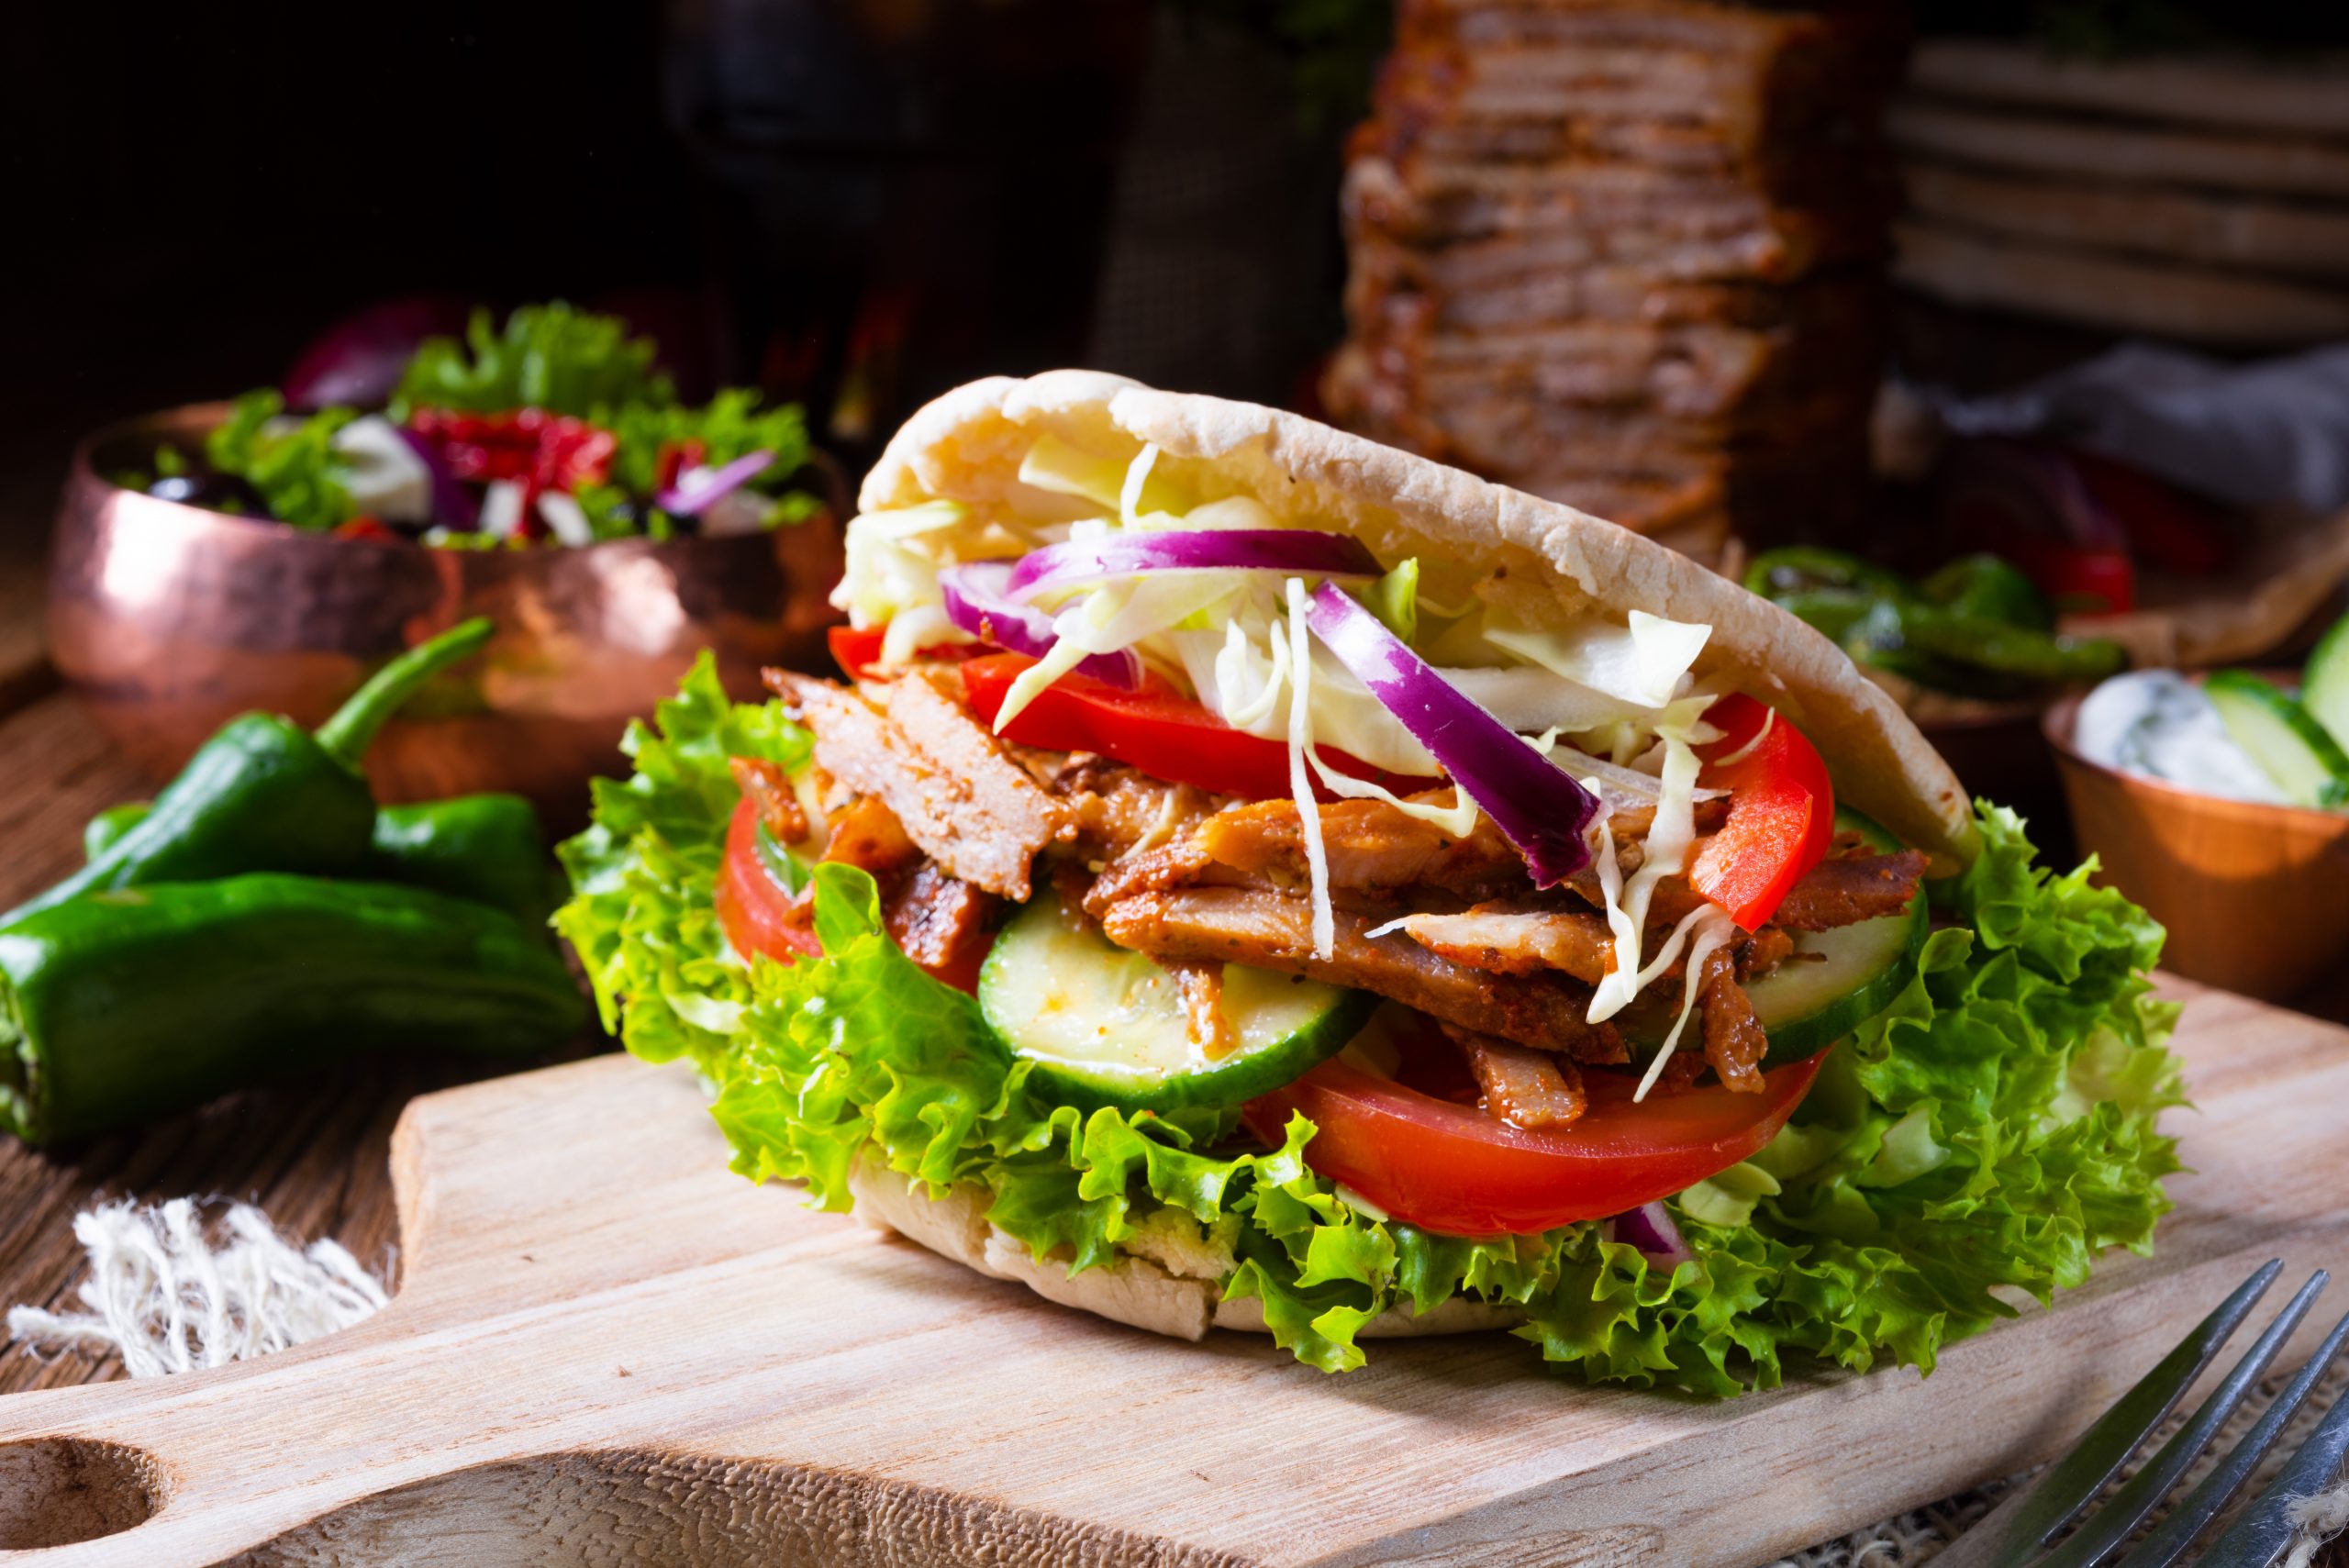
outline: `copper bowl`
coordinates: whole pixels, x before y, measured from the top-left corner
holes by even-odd
[[[2279,1000],[2300,992],[2332,968],[2349,947],[2349,814],[2239,801],[2199,794],[2089,762],[2071,743],[2080,699],[2073,696],[2050,708],[2043,726],[2062,774],[2079,848],[2101,861],[2100,879],[2144,906],[2168,931],[2163,967],[2198,981],[2263,999]]]
[[[801,524],[755,535],[477,552],[325,536],[157,499],[101,477],[148,463],[157,441],[195,448],[228,406],[196,405],[103,429],[77,449],[55,528],[47,625],[54,662],[102,727],[141,770],[164,780],[228,717],[257,708],[317,723],[387,658],[473,615],[492,617],[497,630],[483,654],[447,675],[384,731],[367,760],[379,797],[395,802],[497,788],[530,796],[560,828],[584,818],[587,779],[622,768],[617,744],[629,718],[650,715],[705,647],[714,650],[728,689],[751,697],[762,664],[822,666],[825,629],[839,618],[825,600],[842,568],[843,487],[831,479],[831,509]]]

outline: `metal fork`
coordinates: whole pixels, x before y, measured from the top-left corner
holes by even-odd
[[[2072,1451],[1994,1509],[1933,1562],[1940,1568],[2097,1568],[2139,1528],[2243,1401],[2328,1282],[2322,1270],[2309,1280],[2188,1420],[2149,1461],[2052,1552],[2047,1542],[2083,1513],[2184,1396],[2282,1271],[2280,1259],[2257,1270],[2095,1424]],[[2344,1317],[2248,1433],[2116,1567],[2164,1568],[2178,1560],[2244,1483],[2349,1339],[2349,1317]],[[2339,1397],[2285,1467],[2199,1560],[2197,1568],[2267,1568],[2292,1540],[2291,1504],[2332,1484],[2349,1450],[2349,1396]]]

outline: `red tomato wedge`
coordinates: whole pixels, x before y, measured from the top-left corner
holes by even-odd
[[[868,628],[833,627],[827,631],[828,647],[836,663],[850,679],[862,679],[880,657],[886,630],[885,624]],[[925,647],[918,651],[920,658],[935,660],[962,660],[975,656],[984,650],[968,643]]]
[[[729,942],[745,958],[758,953],[787,964],[802,955],[820,954],[821,949],[803,904],[778,883],[759,857],[757,842],[758,816],[754,803],[746,797],[739,803],[729,821],[724,855],[715,892],[716,911]]]
[[[758,818],[754,803],[747,797],[738,805],[729,821],[724,855],[714,895],[715,910],[729,941],[741,955],[763,954],[783,964],[822,953],[807,905],[778,882],[760,855],[757,840]],[[993,932],[978,929],[941,964],[921,966],[934,978],[968,994],[975,994],[978,974],[993,941]]]
[[[1287,748],[1284,744],[1231,728],[1203,706],[1150,677],[1140,690],[1130,691],[1075,673],[1066,674],[1021,709],[1003,734],[1011,741],[1047,750],[1094,752],[1129,763],[1162,780],[1252,799],[1289,798],[1291,794]],[[992,726],[1012,683],[1035,661],[1012,652],[974,658],[962,666],[963,680],[974,712]],[[1322,760],[1356,777],[1376,780],[1398,794],[1434,784],[1385,774],[1348,756],[1320,747]]]
[[[1572,1222],[1609,1217],[1682,1190],[1753,1155],[1775,1136],[1808,1092],[1826,1054],[1769,1071],[1758,1095],[1709,1085],[1632,1104],[1633,1079],[1627,1074],[1586,1073],[1590,1108],[1575,1125],[1563,1131],[1516,1129],[1474,1107],[1442,1099],[1337,1060],[1325,1062],[1297,1081],[1246,1105],[1242,1118],[1259,1137],[1276,1143],[1292,1112],[1302,1112],[1318,1129],[1304,1152],[1308,1165],[1398,1219],[1444,1233],[1473,1236],[1537,1232]]]
[[[1707,711],[1706,721],[1725,732],[1722,740],[1699,748],[1701,785],[1731,791],[1729,820],[1701,851],[1689,873],[1690,885],[1749,932],[1764,925],[1794,884],[1826,856],[1834,838],[1832,785],[1819,752],[1791,723],[1742,693],[1722,698]]]

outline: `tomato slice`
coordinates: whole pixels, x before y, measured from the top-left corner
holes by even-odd
[[[1684,1189],[1749,1157],[1769,1142],[1807,1094],[1826,1054],[1765,1072],[1762,1093],[1736,1093],[1714,1084],[1632,1104],[1635,1080],[1626,1073],[1586,1073],[1590,1108],[1565,1130],[1531,1130],[1508,1125],[1475,1107],[1439,1098],[1335,1059],[1324,1062],[1298,1080],[1244,1106],[1242,1118],[1260,1137],[1276,1143],[1292,1112],[1302,1112],[1318,1129],[1304,1152],[1308,1165],[1398,1219],[1435,1231],[1468,1236],[1537,1232],[1571,1222],[1607,1218]]]
[[[724,856],[716,887],[715,904],[721,926],[734,949],[746,958],[758,953],[787,964],[802,955],[818,955],[822,951],[805,905],[771,874],[759,854],[757,841],[759,818],[755,803],[747,796],[738,804],[729,823]]]
[[[1185,697],[1153,676],[1133,691],[1072,673],[1036,696],[1002,733],[1008,740],[1046,750],[1095,752],[1130,764],[1163,780],[1251,799],[1290,798],[1288,748],[1282,743],[1232,728],[1199,703]],[[1014,652],[972,658],[961,667],[966,693],[974,712],[992,727],[1014,680],[1035,661]],[[1433,786],[1437,781],[1394,776],[1326,747],[1316,749],[1329,765],[1355,777],[1377,782],[1398,794]],[[1317,797],[1333,798],[1316,784]]]
[[[735,950],[745,957],[760,953],[785,964],[802,957],[822,955],[804,896],[795,896],[768,868],[757,844],[759,821],[755,802],[745,796],[730,817],[722,863],[715,889],[714,905],[721,925]],[[922,966],[930,975],[967,994],[975,994],[978,974],[993,941],[992,931],[976,930],[940,964]]]
[[[1831,783],[1820,753],[1792,724],[1751,697],[1737,693],[1712,704],[1706,721],[1725,732],[1722,740],[1699,748],[1701,785],[1731,791],[1729,819],[1700,852],[1689,873],[1690,885],[1749,932],[1763,926],[1798,880],[1824,859],[1833,841],[1834,806]]]
[[[886,624],[860,628],[840,626],[829,628],[827,633],[828,647],[838,667],[852,679],[863,678],[879,659],[886,631]],[[974,644],[952,644],[920,648],[917,652],[924,659],[949,661],[969,659],[985,650]]]

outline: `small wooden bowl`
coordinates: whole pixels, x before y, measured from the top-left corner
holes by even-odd
[[[2080,698],[2072,696],[2051,707],[2043,726],[2062,776],[2080,850],[2101,861],[2100,879],[2144,906],[2168,931],[2163,967],[2192,979],[2262,999],[2277,1000],[2300,992],[2349,952],[2349,815],[2209,796],[2100,765],[2083,757],[2072,743]]]
[[[497,628],[485,652],[442,677],[380,735],[367,762],[379,797],[392,802],[498,788],[530,796],[558,830],[584,820],[589,777],[625,771],[618,743],[629,718],[650,716],[704,648],[715,651],[724,684],[740,699],[757,696],[761,665],[825,668],[825,629],[841,618],[826,600],[841,570],[845,487],[833,482],[829,510],[799,525],[739,537],[615,540],[586,547],[468,552],[317,534],[174,503],[111,484],[106,475],[147,462],[157,440],[195,449],[227,406],[206,404],[152,416],[97,432],[76,452],[55,528],[47,610],[56,666],[134,764],[161,781],[231,715],[256,708],[317,724],[386,659],[472,615],[490,616]]]

